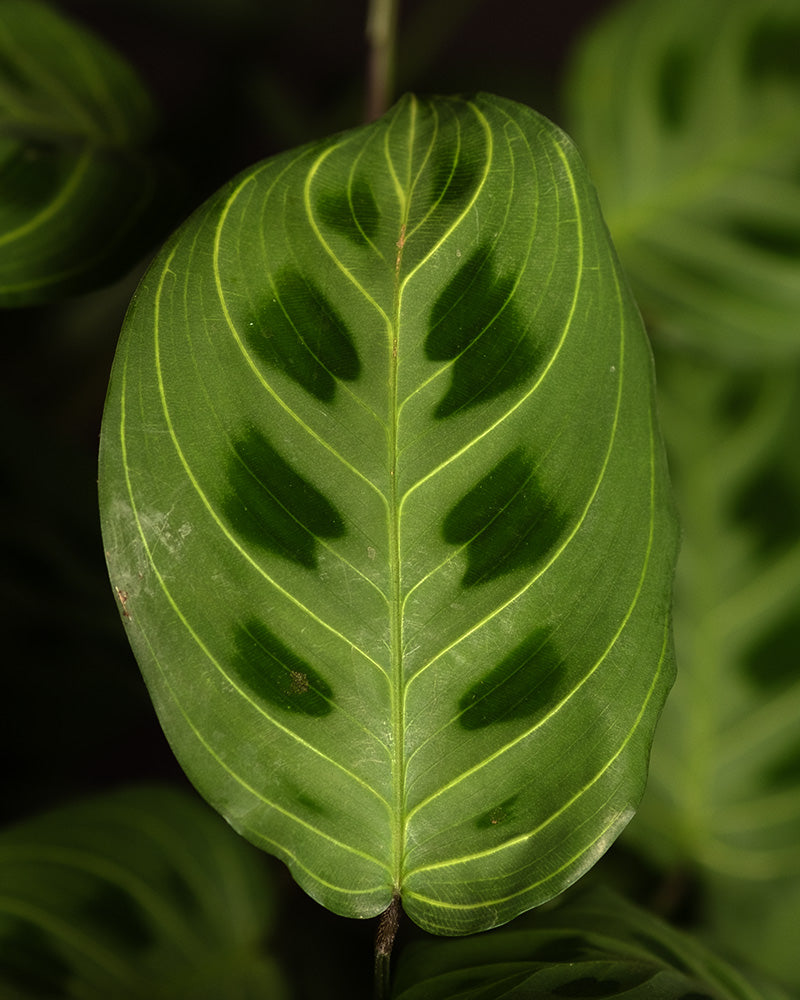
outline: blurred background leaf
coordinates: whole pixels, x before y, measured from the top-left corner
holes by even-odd
[[[286,997],[282,976],[265,946],[274,921],[272,890],[260,857],[195,797],[160,786],[129,788],[71,805],[14,826],[0,835],[0,980],[4,998],[63,997],[163,1000],[241,1000]]]
[[[800,924],[800,463],[796,441],[800,412],[800,183],[800,6],[793,0],[717,0],[701,6],[662,0],[636,0],[618,6],[591,31],[578,49],[567,81],[572,128],[588,159],[615,243],[631,277],[655,345],[661,414],[683,528],[674,610],[678,677],[657,733],[645,799],[627,839],[666,874],[659,898],[667,909],[693,904],[699,928],[731,953],[800,986],[800,952],[789,940]]]
[[[163,185],[165,174],[145,152],[153,131],[155,114],[152,103],[133,70],[102,41],[35,0],[0,0],[0,306],[18,306],[47,301],[99,285],[123,273],[137,260],[152,239],[164,234],[174,216],[169,213]]]
[[[619,6],[587,35],[574,60],[568,84],[570,130],[588,160],[613,237],[652,333],[714,352],[721,357],[754,361],[800,355],[800,58],[800,5],[794,0],[634,0]]]
[[[658,356],[661,410],[684,533],[676,583],[674,616],[679,675],[661,722],[652,756],[648,791],[628,836],[660,866],[700,871],[711,928],[747,959],[800,985],[800,957],[795,947],[779,949],[780,929],[800,926],[800,674],[798,654],[800,631],[800,464],[795,443],[800,413],[800,381],[794,368],[764,371],[732,371],[685,353],[661,351]],[[776,912],[771,949],[764,951],[762,937],[744,932],[758,912],[762,929],[771,912]]]
[[[571,900],[552,909],[535,912],[517,920],[502,930],[454,941],[430,941],[414,945],[405,952],[400,963],[394,994],[395,1000],[496,1000],[507,998],[546,1000],[626,997],[635,1000],[778,1000],[785,996],[778,987],[761,983],[758,990],[725,962],[689,937],[605,889],[586,893],[578,892]]]

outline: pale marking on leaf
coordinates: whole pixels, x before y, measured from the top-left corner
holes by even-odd
[[[463,856],[420,866],[407,872],[405,877],[410,877],[420,872],[444,868],[467,863],[485,857],[491,856],[530,840],[565,813],[597,783],[624,751],[639,728],[662,672],[669,644],[669,631],[670,619],[668,614],[664,622],[664,635],[660,657],[648,691],[640,710],[624,739],[616,751],[596,774],[559,808],[535,828],[488,849]],[[418,810],[411,810],[410,816]],[[529,889],[541,883],[534,883]]]
[[[654,431],[651,420],[650,429],[650,515],[649,532],[641,574],[629,608],[603,654],[575,687],[557,704],[531,728],[474,766],[418,804],[406,816],[407,821],[418,811],[436,798],[468,777],[532,734],[557,713],[583,686],[602,664],[618,640],[634,611],[643,588],[651,553],[654,529],[655,489],[655,454]],[[475,631],[528,590],[533,584],[560,555],[577,532],[585,518],[604,477],[616,434],[623,380],[624,338],[624,321],[620,341],[620,378],[618,384],[617,406],[611,438],[599,478],[579,521],[565,542],[542,570],[501,607],[475,626],[470,632]],[[464,639],[462,635],[409,679],[406,692],[416,677],[442,655]],[[620,290],[617,283],[618,296]]]

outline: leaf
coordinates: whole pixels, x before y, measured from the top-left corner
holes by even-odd
[[[431,941],[413,945],[401,955],[393,1000],[499,1000],[503,998],[549,1000],[623,997],[630,1000],[765,1000],[767,993],[756,992],[739,973],[687,935],[606,890],[584,894],[552,911],[519,920],[508,929],[459,941]],[[768,994],[776,1000],[784,995],[777,991]]]
[[[596,181],[611,233],[653,333],[731,358],[797,357],[800,352],[800,134],[797,124],[800,78],[797,50],[800,39],[800,6],[793,0],[718,0],[700,5],[688,0],[636,0],[615,10],[587,36],[574,61],[569,80],[572,128]]]
[[[655,860],[701,870],[712,910],[724,917],[722,900],[742,899],[741,907],[727,906],[746,925],[746,913],[762,911],[768,901],[780,895],[787,927],[794,931],[800,918],[800,764],[797,721],[800,713],[800,673],[796,648],[800,626],[800,470],[796,441],[800,412],[800,371],[787,365],[779,371],[742,372],[675,352],[659,352],[660,406],[683,529],[675,598],[675,637],[680,671],[654,743],[648,789],[629,836]],[[794,965],[793,982],[800,983],[797,948],[785,953],[784,971]],[[748,958],[757,965],[764,950],[752,947]]]
[[[271,888],[257,857],[210,812],[189,795],[163,787],[138,787],[125,789],[60,808],[0,832],[0,984],[3,996],[17,1000],[46,996],[128,1000],[221,1000],[285,996],[281,977],[273,961],[261,953],[264,937],[272,925]]]
[[[36,0],[0,0],[0,306],[8,307],[43,302],[84,290],[118,276],[141,255],[155,223],[153,215],[166,209],[156,200],[159,169],[142,152],[152,133],[154,115],[150,100],[138,78],[121,58],[94,37]]]
[[[642,791],[652,728],[673,674],[667,617],[676,531],[652,409],[651,360],[636,310],[622,282],[591,188],[567,137],[532,111],[497,97],[404,99],[381,121],[276,157],[246,171],[204,205],[166,246],[134,298],[114,363],[101,445],[101,506],[108,565],[127,631],[169,740],[193,782],[239,832],[286,862],[306,892],[337,913],[365,918],[385,910],[396,891],[413,920],[433,932],[459,934],[496,925],[560,892],[597,859],[628,820]]]

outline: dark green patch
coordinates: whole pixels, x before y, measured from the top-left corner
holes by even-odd
[[[106,884],[83,905],[82,914],[85,921],[91,926],[98,928],[96,932],[103,940],[122,952],[143,951],[156,943],[156,939],[140,906],[134,898],[117,886]]]
[[[491,829],[506,823],[514,817],[514,805],[519,797],[519,793],[499,803],[475,819],[475,825],[480,829]]]
[[[357,179],[350,189],[322,195],[319,199],[316,208],[317,214],[324,224],[346,238],[359,245],[365,245],[377,235],[380,219],[379,209],[369,185],[362,179]]]
[[[772,220],[751,218],[747,219],[731,220],[726,227],[731,235],[763,252],[777,256],[795,259],[800,257],[800,229],[791,225],[791,220]]]
[[[714,1000],[716,999],[709,994],[705,993],[694,992],[690,992],[681,996],[678,1000]]]
[[[688,48],[674,46],[666,51],[657,80],[657,101],[661,119],[669,128],[677,130],[684,124],[688,116],[690,96],[694,84],[696,61]]]
[[[776,692],[789,686],[800,678],[800,614],[784,620],[751,648],[743,662],[743,669],[748,680],[759,688],[768,692]]]
[[[537,946],[530,956],[530,961],[545,963],[571,963],[581,961],[593,952],[585,938],[578,935],[567,935],[556,937]]]
[[[235,637],[235,651],[230,666],[237,681],[258,698],[288,711],[317,717],[329,714],[332,710],[332,689],[311,665],[291,651],[262,622],[252,619],[237,629]]]
[[[734,516],[756,534],[761,547],[765,552],[772,552],[784,546],[787,538],[796,536],[800,530],[800,499],[796,486],[780,467],[772,467],[751,482],[737,497],[733,509]]]
[[[745,54],[745,72],[753,81],[761,81],[769,78],[796,81],[800,78],[800,61],[797,56],[800,49],[800,21],[795,20],[764,19],[754,27],[750,34]]]
[[[546,629],[536,629],[494,668],[469,688],[459,701],[459,721],[465,729],[472,730],[515,719],[528,718],[542,713],[553,703],[564,668],[558,653],[550,642]]]
[[[540,486],[531,464],[522,449],[518,448],[510,453],[468,492],[448,513],[443,524],[443,535],[446,542],[455,545],[466,545],[467,567],[462,582],[462,586],[471,586],[489,581],[523,567],[533,566],[548,554],[562,532],[566,519],[555,503]]]
[[[663,942],[643,932],[631,931],[631,937],[642,945],[654,956],[659,959],[667,966],[690,976],[693,974],[692,970],[679,955]]]
[[[230,491],[223,503],[223,511],[233,528],[249,542],[310,569],[317,566],[316,546],[318,538],[338,538],[345,534],[343,521],[333,504],[284,460],[264,436],[251,429],[233,442],[234,455],[228,463],[228,478]]]
[[[8,928],[0,937],[0,981],[10,987],[18,989],[22,995],[34,997],[45,997],[53,1000],[74,995],[69,987],[73,977],[69,966],[59,954],[47,934],[32,924],[18,919],[9,924],[3,921]]]
[[[268,292],[265,300],[253,313],[245,316],[241,325],[248,347],[258,359],[268,367],[274,366],[322,402],[332,402],[336,389],[336,380],[355,380],[360,372],[360,363],[346,324],[314,281],[291,268],[279,273],[274,279],[274,290]]]
[[[616,980],[601,980],[594,977],[583,977],[561,985],[552,989],[553,995],[575,998],[587,998],[610,997],[620,994],[625,988],[622,983]]]
[[[524,315],[513,303],[514,277],[501,277],[496,273],[489,247],[483,246],[473,253],[445,287],[432,308],[429,331],[425,343],[426,356],[433,361],[453,361],[450,386],[436,408],[435,416],[442,418],[487,401],[529,380],[536,368],[537,358]]]
[[[762,771],[762,782],[766,789],[779,791],[800,786],[800,738],[768,766]]]
[[[462,148],[454,160],[451,154],[451,147],[442,144],[437,146],[432,171],[433,180],[432,187],[432,200],[443,205],[452,205],[456,203],[466,203],[474,192],[483,168],[483,161],[474,158]]]

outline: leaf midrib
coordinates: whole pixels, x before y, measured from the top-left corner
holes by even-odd
[[[394,267],[390,334],[388,450],[389,468],[389,549],[390,571],[390,656],[392,711],[392,797],[394,804],[392,820],[392,855],[393,891],[400,894],[405,847],[406,811],[405,794],[406,782],[404,690],[403,647],[403,610],[400,547],[400,504],[397,485],[399,405],[398,398],[398,368],[401,292],[400,272],[404,253],[412,190],[411,175],[415,136],[416,100],[411,98],[407,167]]]

